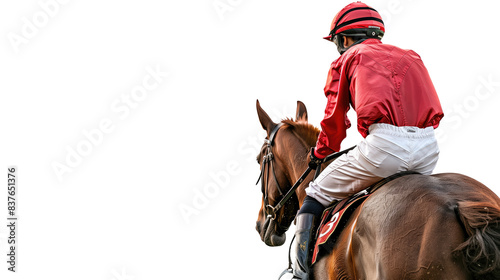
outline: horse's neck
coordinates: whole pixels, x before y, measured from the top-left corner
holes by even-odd
[[[293,151],[289,153],[289,157],[287,160],[288,166],[287,166],[290,182],[292,185],[295,184],[302,175],[308,168],[308,158],[310,147],[302,143],[299,145],[293,145],[296,147]],[[302,184],[297,190],[296,193],[298,197],[300,206],[302,204],[303,200],[306,196],[305,189],[309,183],[306,179]]]
[[[308,153],[303,153],[303,152],[299,154],[301,155],[296,156],[291,160],[292,164],[292,168],[293,172],[290,174],[293,174],[292,178],[295,183],[306,170],[308,167],[308,160],[307,162]]]

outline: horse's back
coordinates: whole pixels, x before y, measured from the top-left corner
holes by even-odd
[[[351,255],[354,265],[351,272],[359,279],[473,279],[464,264],[463,254],[457,253],[456,249],[468,239],[463,224],[459,220],[458,215],[460,202],[471,197],[477,200],[487,200],[492,204],[500,205],[498,197],[482,184],[468,177],[458,174],[439,174],[434,176],[414,175],[408,175],[390,182],[379,189],[365,202],[354,223],[350,248]]]

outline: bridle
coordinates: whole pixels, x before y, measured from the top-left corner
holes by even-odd
[[[309,166],[286,194],[283,194],[283,191],[277,179],[273,164],[274,156],[272,152],[272,148],[277,132],[284,123],[279,123],[274,127],[266,140],[266,153],[263,158],[261,172],[256,184],[257,184],[261,181],[264,198],[264,210],[266,215],[271,219],[276,219],[277,213],[294,194],[296,189],[298,188],[313,169],[312,170]],[[270,169],[281,197],[280,201],[274,206],[269,205],[268,194],[266,185],[268,185],[269,175],[269,171]],[[331,154],[324,158],[321,163],[324,163],[334,159],[348,152],[356,147],[356,145],[345,150]],[[322,169],[320,164],[316,170],[316,178]],[[266,173],[266,180],[263,179],[264,173]],[[287,229],[283,228],[278,224],[281,229],[286,231]]]
[[[258,179],[256,185],[261,181],[264,198],[264,210],[266,215],[271,217],[272,219],[276,219],[276,214],[279,210],[269,204],[268,194],[267,187],[269,184],[269,173],[271,173],[277,187],[280,197],[284,197],[283,191],[278,181],[277,177],[275,173],[274,160],[274,156],[272,152],[272,149],[276,135],[278,131],[284,123],[278,123],[273,129],[266,140],[266,153],[263,157],[262,163],[261,172]],[[264,180],[264,173],[266,173],[266,180]]]

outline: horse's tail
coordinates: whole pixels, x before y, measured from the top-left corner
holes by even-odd
[[[457,214],[468,236],[467,240],[454,250],[457,252],[463,252],[464,261],[466,266],[475,279],[500,279],[500,209],[496,204],[489,202],[463,201],[458,203]]]

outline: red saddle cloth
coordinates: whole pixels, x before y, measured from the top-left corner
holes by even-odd
[[[346,224],[348,219],[357,207],[363,203],[371,194],[365,194],[345,199],[338,203],[326,209],[323,214],[319,228],[318,226],[317,238],[312,257],[312,264],[315,263],[320,252],[331,252],[336,241],[340,233]]]

